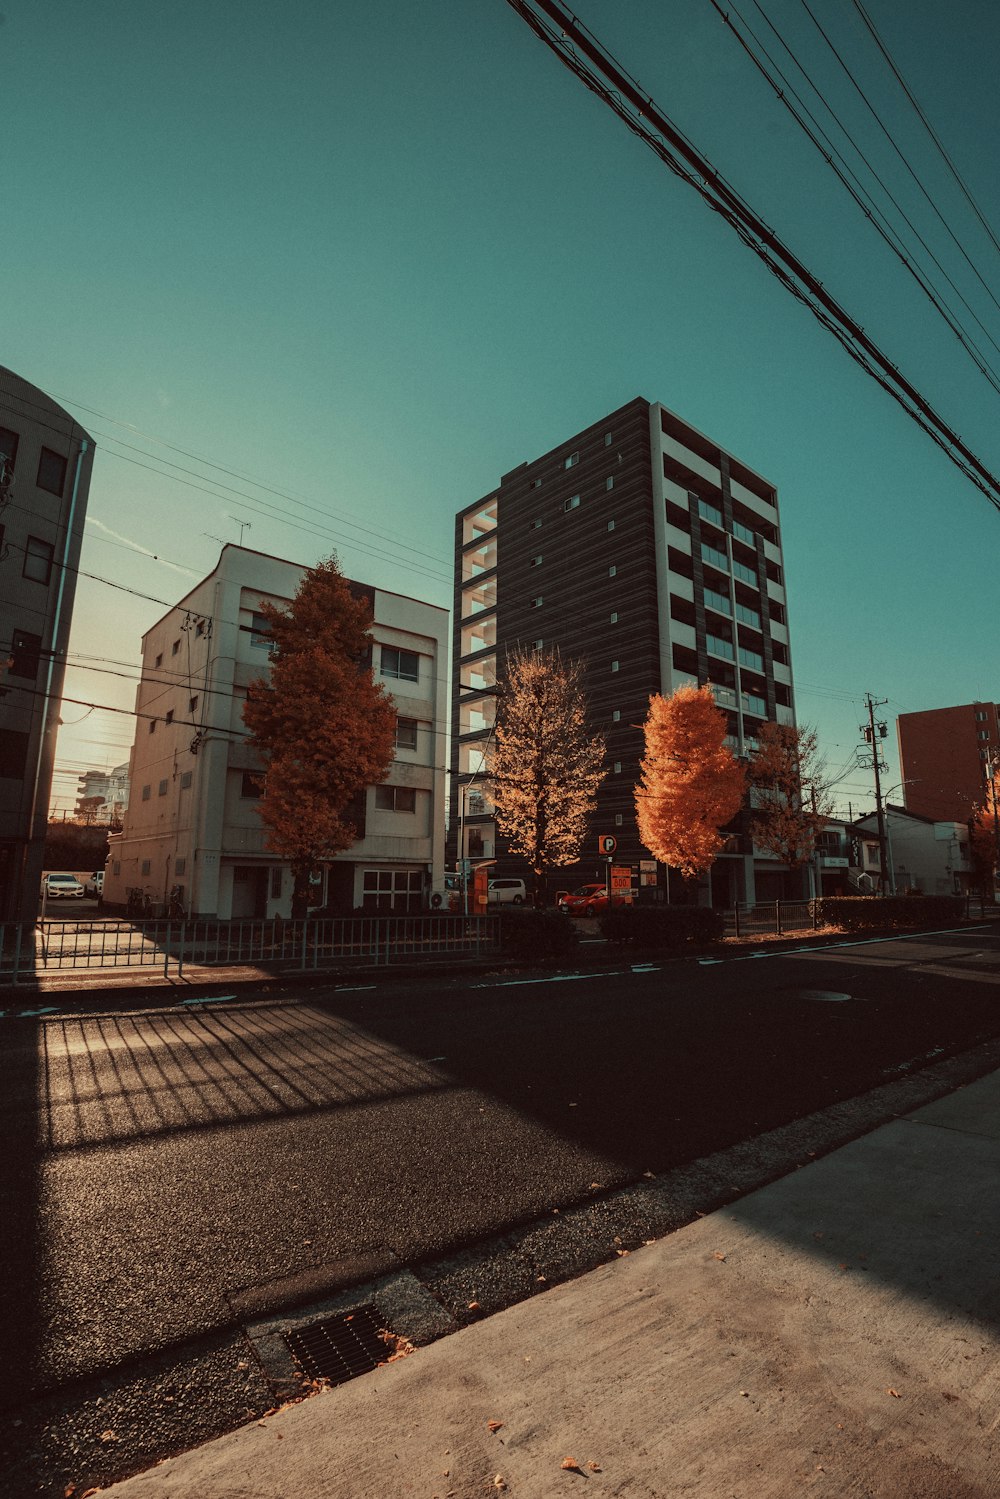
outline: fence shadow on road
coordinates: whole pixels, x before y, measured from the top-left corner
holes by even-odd
[[[444,1073],[388,1040],[376,1038],[346,1018],[333,1018],[309,1006],[225,1009],[51,1020],[43,1028],[38,1145],[45,1150],[76,1149],[188,1130],[207,1129],[384,1100],[451,1086]]]

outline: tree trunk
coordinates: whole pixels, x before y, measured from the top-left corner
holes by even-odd
[[[306,866],[297,866],[293,868],[294,880],[294,885],[291,910],[291,916],[293,920],[303,919],[308,915],[310,886],[309,882],[310,868]]]

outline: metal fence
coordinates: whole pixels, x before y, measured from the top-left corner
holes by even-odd
[[[765,934],[777,934],[814,929],[818,924],[817,909],[815,903],[809,900],[799,901],[773,901],[739,905],[725,912],[725,935],[738,937]]]
[[[0,924],[0,980],[17,983],[42,975],[75,970],[157,969],[167,976],[182,977],[186,964],[201,967],[260,966],[281,971],[306,971],[354,965],[378,965],[485,954],[499,950],[500,936],[498,916],[429,915],[379,916],[340,919],[217,921],[96,919],[92,921],[43,920],[35,924]]]

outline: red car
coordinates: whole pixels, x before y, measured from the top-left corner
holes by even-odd
[[[576,916],[588,916],[601,914],[608,910],[609,900],[605,885],[601,883],[586,884],[559,900],[559,907],[568,914]],[[614,905],[629,903],[627,897],[621,895],[614,898]]]

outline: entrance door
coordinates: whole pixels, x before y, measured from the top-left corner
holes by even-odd
[[[232,919],[262,919],[267,915],[268,871],[266,867],[246,866],[235,866],[233,872],[233,883],[231,909]]]

